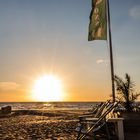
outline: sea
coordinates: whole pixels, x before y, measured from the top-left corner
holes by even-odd
[[[12,110],[80,110],[78,109],[83,110],[87,110],[91,109],[100,103],[101,102],[0,102],[0,108],[7,106],[11,106],[12,108]]]

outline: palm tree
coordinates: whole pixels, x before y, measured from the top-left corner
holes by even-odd
[[[130,76],[126,73],[125,76],[125,81],[116,75],[115,75],[114,79],[116,86],[116,88],[118,96],[115,98],[118,98],[123,105],[126,109],[126,111],[131,112],[133,110],[133,106],[132,106],[133,104],[140,94],[136,93],[134,95],[134,86],[135,86],[134,84],[131,80]]]

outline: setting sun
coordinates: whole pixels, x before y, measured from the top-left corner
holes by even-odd
[[[36,80],[34,85],[33,88],[32,95],[34,100],[41,101],[62,101],[63,99],[63,93],[62,84],[60,80],[56,77],[52,75],[46,75],[44,76],[43,76]]]

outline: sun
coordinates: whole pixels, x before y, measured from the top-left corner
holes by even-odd
[[[32,94],[34,100],[39,101],[62,101],[63,99],[63,92],[62,83],[60,79],[53,75],[46,75],[44,76],[43,76],[39,78],[35,81],[35,83],[33,87]]]

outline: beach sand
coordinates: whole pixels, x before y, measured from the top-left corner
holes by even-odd
[[[79,110],[79,111],[75,110],[77,111],[55,110],[45,110],[47,111],[39,110],[17,110],[10,113],[12,114],[6,115],[0,115],[0,140],[75,140],[77,135],[75,131],[78,121],[78,116],[82,114],[84,111]],[[128,119],[124,121],[124,130],[125,140],[140,140],[140,118],[138,117],[137,116],[138,119],[133,118],[133,120]]]
[[[76,139],[76,135],[77,135],[75,131],[76,125],[78,120],[76,121],[77,118],[80,113],[72,111],[29,111],[26,110],[22,111],[16,111],[11,113],[13,114],[9,115],[1,115],[0,118],[0,140],[72,140]]]

